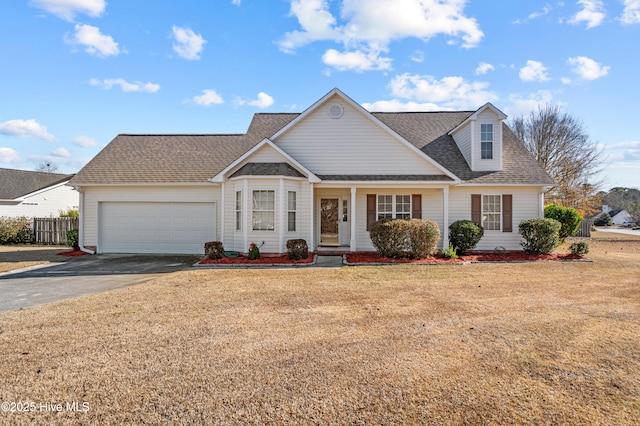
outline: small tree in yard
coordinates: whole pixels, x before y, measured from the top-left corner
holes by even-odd
[[[562,226],[560,222],[554,219],[542,218],[534,218],[520,222],[519,227],[519,231],[524,241],[521,244],[525,252],[529,254],[550,254],[560,244],[559,237],[559,233]]]
[[[609,213],[604,212],[606,213],[602,213],[594,222],[594,226],[609,226],[613,225],[613,222],[609,214]]]
[[[544,207],[544,217],[557,220],[561,223],[561,228],[559,234],[560,243],[562,243],[569,237],[575,235],[578,230],[583,219],[582,215],[579,214],[576,209],[555,204],[550,204]]]
[[[469,250],[471,250],[475,248],[484,234],[484,228],[473,221],[467,220],[460,220],[452,223],[449,227],[449,236],[451,244],[458,254],[463,255]]]

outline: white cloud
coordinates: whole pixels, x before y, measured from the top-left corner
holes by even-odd
[[[572,66],[572,71],[577,75],[584,80],[594,80],[606,76],[611,68],[610,66],[605,66],[585,56],[581,56],[577,57],[572,57],[567,60],[567,63]]]
[[[174,41],[173,45],[173,49],[181,58],[189,60],[199,60],[205,43],[207,42],[201,35],[197,34],[189,28],[184,27],[173,26],[172,29]]]
[[[102,87],[104,89],[109,90],[118,85],[124,92],[140,92],[155,93],[160,89],[160,85],[154,83],[148,82],[147,83],[137,82],[130,83],[125,80],[120,78],[114,79],[107,79],[101,80],[93,78],[89,81],[91,85],[98,86]]]
[[[112,37],[101,33],[99,28],[94,26],[83,24],[75,24],[75,32],[72,37],[65,37],[65,42],[74,45],[80,45],[84,46],[87,53],[104,58],[108,56],[115,56],[119,54],[120,50],[117,42],[114,41]]]
[[[550,13],[553,9],[554,8],[548,5],[545,5],[542,10],[543,11],[535,11],[529,14],[526,19],[517,19],[512,22],[512,23],[517,24],[523,24],[531,20],[533,20],[546,15]]]
[[[38,138],[47,141],[51,141],[55,140],[55,137],[47,131],[46,127],[40,124],[34,119],[23,120],[19,119],[15,119],[0,123],[0,134],[22,138]]]
[[[628,25],[633,24],[640,24],[640,0],[623,0],[624,6],[623,14],[620,19],[621,22]]]
[[[256,100],[248,101],[248,105],[254,106],[261,109],[267,108],[272,105],[273,105],[274,101],[274,99],[269,95],[263,92],[259,92]]]
[[[333,66],[340,70],[385,70],[390,68],[391,58],[380,58],[381,52],[388,52],[388,47],[392,41],[408,38],[418,38],[425,41],[438,35],[445,35],[455,42],[460,40],[464,48],[476,47],[484,35],[475,19],[467,17],[464,13],[465,0],[398,0],[391,2],[387,0],[343,0],[339,2],[341,22],[331,13],[329,0],[290,0],[290,15],[297,18],[301,29],[286,33],[279,42],[279,46],[282,51],[290,53],[301,47],[316,41],[332,41],[344,45],[344,52],[340,53],[335,49],[327,50],[323,57],[327,65]]]
[[[69,152],[66,148],[62,147],[60,147],[50,152],[50,155],[61,158],[68,158],[71,156]]]
[[[232,0],[232,4],[238,6],[242,5],[241,4],[241,0]]]
[[[73,139],[73,143],[78,146],[83,147],[94,147],[98,145],[97,141],[92,138],[86,136],[80,135],[78,135]]]
[[[424,52],[420,50],[417,50],[410,58],[412,62],[420,63],[424,62],[425,56],[424,57]]]
[[[482,75],[487,74],[489,70],[490,71],[495,70],[495,67],[491,64],[483,62],[481,62],[476,69],[475,72],[476,75]]]
[[[204,89],[202,95],[196,96],[192,98],[192,101],[199,105],[206,106],[222,104],[224,101],[222,97],[213,89]]]
[[[84,14],[93,17],[98,17],[102,15],[105,9],[106,4],[105,0],[31,0],[31,4],[36,7],[59,17],[67,21],[73,21],[73,20],[77,14]]]
[[[366,52],[362,51],[345,52],[341,53],[334,49],[328,49],[322,57],[322,62],[340,71],[345,71],[350,70],[360,72],[371,70],[386,70],[391,69],[391,65],[392,59],[387,57],[379,57],[381,52],[373,51]]]
[[[596,27],[600,25],[604,19],[606,15],[604,11],[604,5],[602,0],[578,0],[577,4],[581,5],[582,9],[568,21],[570,24],[577,25],[582,22],[586,22],[586,28],[588,29]]]
[[[549,79],[547,72],[547,68],[541,62],[530,60],[528,60],[526,66],[520,69],[519,76],[521,80],[526,82],[533,81],[540,81],[538,82],[548,81]]]
[[[370,103],[363,103],[362,106],[369,111],[376,112],[413,112],[417,111],[422,112],[426,112],[447,110],[450,108],[445,108],[433,103],[419,103],[411,101],[407,102],[403,102],[396,99],[388,101],[381,100]]]
[[[487,90],[488,83],[482,82],[467,82],[462,77],[456,76],[445,77],[439,80],[430,75],[413,75],[406,73],[394,77],[390,83],[391,94],[395,97],[405,99],[422,104],[421,110],[454,109],[476,109],[487,102],[494,101],[498,98],[496,94]]]
[[[21,160],[20,159],[16,151],[12,148],[0,147],[0,163],[9,164],[13,164],[17,163]]]
[[[553,94],[549,91],[542,90],[523,96],[519,94],[513,94],[509,96],[505,105],[504,110],[507,115],[511,117],[526,116],[533,111],[537,110],[540,105],[549,104],[561,104],[553,101]]]

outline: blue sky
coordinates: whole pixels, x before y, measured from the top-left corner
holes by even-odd
[[[601,145],[607,158],[604,190],[612,186],[640,187],[640,131],[637,123],[640,65],[640,0],[520,1],[491,2],[468,0],[208,0],[155,1],[147,0],[13,0],[0,3],[0,167],[32,170],[43,160],[56,162],[62,172],[75,173],[119,133],[244,133],[254,112],[301,112],[335,86],[372,111],[475,109],[489,101],[512,117],[528,113],[542,103],[559,104],[563,110],[582,120],[589,135]]]

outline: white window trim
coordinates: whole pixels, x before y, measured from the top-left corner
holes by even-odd
[[[503,203],[502,194],[496,193],[487,193],[485,194],[481,194],[481,223],[486,233],[487,232],[502,232],[503,210]],[[485,222],[485,211],[484,209],[485,205],[484,196],[498,196],[500,201],[499,209],[498,212],[491,212],[491,214],[498,214],[499,217],[498,222],[498,229],[488,230],[484,224]]]
[[[480,160],[491,161],[495,159],[495,132],[494,127],[495,127],[493,123],[480,123]],[[482,138],[482,127],[487,125],[491,125],[491,139],[483,141]],[[491,158],[483,158],[483,148],[482,150],[483,143],[491,143]]]
[[[235,232],[241,232],[243,227],[243,216],[242,212],[243,208],[243,200],[242,191],[240,190],[235,192]]]
[[[252,213],[251,228],[253,232],[272,232],[276,231],[276,191],[271,189],[254,189],[251,194],[252,198]],[[274,204],[273,209],[255,209],[253,205],[254,196],[256,192],[269,192],[273,193],[274,199]],[[273,229],[255,229],[255,221],[254,214],[257,212],[271,212],[273,215]]]
[[[398,213],[403,214],[409,214],[409,219],[412,219],[413,209],[413,197],[409,194],[376,194],[376,220],[380,220],[379,217],[380,213],[379,206],[379,197],[384,196],[392,196],[392,209],[391,213],[392,215],[392,219],[396,219]],[[397,212],[397,197],[399,196],[409,197],[409,212]],[[384,212],[384,214],[388,214],[390,212]]]
[[[287,190],[287,232],[297,232],[298,227],[297,226],[297,221],[298,217],[297,212],[297,193],[298,192],[289,190],[288,192]],[[294,213],[294,217],[293,230],[289,229],[291,228],[289,219],[289,215],[290,213]],[[294,206],[294,209],[290,209],[290,198],[292,193],[295,194]]]

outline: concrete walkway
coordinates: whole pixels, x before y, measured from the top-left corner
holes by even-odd
[[[613,233],[624,234],[629,235],[640,236],[640,230],[633,230],[629,228],[613,228],[600,227],[596,228],[598,232]]]
[[[325,267],[332,268],[330,267],[338,268],[342,266],[342,255],[332,256],[328,256],[318,255],[316,262],[315,267]]]

